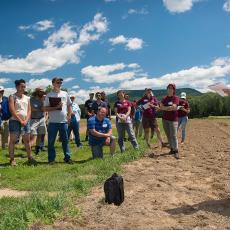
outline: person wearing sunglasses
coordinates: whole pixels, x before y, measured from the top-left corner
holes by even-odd
[[[69,96],[67,92],[61,90],[61,86],[64,79],[57,77],[53,77],[52,82],[53,90],[47,94],[44,103],[44,110],[48,112],[49,117],[48,130],[48,162],[51,164],[55,163],[56,153],[54,145],[56,140],[57,134],[59,132],[62,144],[62,148],[64,153],[64,161],[69,164],[73,163],[71,159],[71,155],[69,147],[68,134],[68,123],[71,118],[72,110],[71,105],[72,103]]]

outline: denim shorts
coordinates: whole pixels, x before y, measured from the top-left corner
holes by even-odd
[[[26,126],[22,127],[19,121],[15,120],[9,120],[9,132],[12,133],[19,135],[31,134],[30,133],[30,122],[27,123]]]

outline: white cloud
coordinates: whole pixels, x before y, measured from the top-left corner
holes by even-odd
[[[223,7],[223,10],[229,12],[230,12],[230,0],[225,0]]]
[[[3,77],[0,77],[0,84],[5,84],[9,82],[10,82],[11,79]]]
[[[22,25],[18,27],[21,30],[28,30],[30,29],[36,31],[44,31],[54,27],[54,25],[53,21],[49,20],[42,20],[44,21],[39,21],[34,24],[30,25]]]
[[[79,85],[75,85],[71,88],[74,89],[79,89],[81,87]]]
[[[230,44],[226,45],[226,48],[229,49],[230,49]]]
[[[27,82],[26,83],[26,87],[30,89],[41,88],[45,89],[47,86],[52,85],[52,81],[50,79],[46,78],[41,78],[43,79],[31,79]]]
[[[32,34],[27,34],[27,36],[31,39],[35,39],[35,36]]]
[[[163,0],[163,3],[167,9],[168,10],[172,13],[183,13],[183,12],[191,10],[194,4],[195,3],[200,1],[202,0]]]
[[[173,82],[179,87],[185,87],[185,86],[193,88],[200,90],[207,90],[208,85],[214,84],[217,81],[221,81],[226,82],[226,76],[230,74],[230,57],[223,58],[219,58],[215,60],[208,66],[194,66],[194,67],[176,72],[166,74],[162,76],[158,77],[151,78],[146,76],[124,81],[120,83],[120,88],[127,89],[142,89],[148,87],[159,88],[166,87],[168,83]]]
[[[77,91],[75,91],[73,90],[68,93],[76,95],[76,100],[75,98],[76,103],[81,104],[85,103],[86,100],[89,99],[89,93],[93,92],[96,93],[98,91],[103,91],[107,94],[110,94],[115,92],[119,89],[112,87],[105,87],[93,86],[95,87],[91,87],[88,89],[81,89]]]
[[[5,58],[0,55],[0,72],[19,73],[43,73],[47,71],[54,70],[68,63],[73,63],[77,64],[80,60],[79,56],[82,54],[81,48],[83,45],[87,45],[90,41],[98,40],[103,33],[107,31],[108,24],[106,18],[101,15],[103,14],[97,13],[92,21],[83,26],[79,33],[80,33],[78,38],[77,34],[70,25],[64,24],[60,29],[49,36],[47,40],[44,41],[44,47],[34,50],[27,54],[26,58]]]
[[[85,79],[85,81],[92,81],[98,83],[105,83],[107,84],[119,81],[123,81],[125,80],[132,79],[136,74],[136,72],[140,71],[139,66],[138,64],[134,63],[127,65],[123,63],[119,63],[110,65],[92,66],[92,65],[82,68],[81,72]]]
[[[144,42],[142,39],[138,38],[127,38],[122,35],[119,35],[119,36],[112,38],[109,39],[109,42],[113,45],[121,44],[125,44],[126,48],[126,49],[131,50],[135,50],[142,49]]]
[[[128,10],[128,14],[132,15],[132,14],[147,15],[149,13],[147,9],[146,8],[136,9],[132,9],[132,8]]]
[[[75,80],[75,78],[71,77],[67,77],[69,78],[63,78],[64,82],[65,84],[65,82],[69,82]]]

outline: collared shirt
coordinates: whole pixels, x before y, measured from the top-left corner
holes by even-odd
[[[95,129],[97,132],[102,133],[108,133],[111,128],[112,130],[112,125],[109,119],[107,118],[105,118],[101,121],[97,119],[96,115],[92,117],[88,120],[88,129],[90,130]],[[89,145],[93,146],[103,144],[105,142],[106,138],[104,137],[99,137],[93,136],[89,131]]]
[[[78,123],[80,120],[81,114],[81,110],[77,103],[72,103],[72,110],[74,114],[74,116]]]
[[[96,115],[97,112],[99,107],[102,107],[107,108],[107,103],[101,100],[99,103],[96,101],[95,100],[92,105],[92,109]]]

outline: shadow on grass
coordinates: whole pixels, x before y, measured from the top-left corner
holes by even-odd
[[[173,209],[165,210],[166,212],[172,215],[180,215],[178,214],[190,215],[195,213],[201,210],[219,214],[223,216],[230,217],[230,199],[223,199],[221,200],[210,200],[206,201],[193,205],[187,205],[177,208]]]

